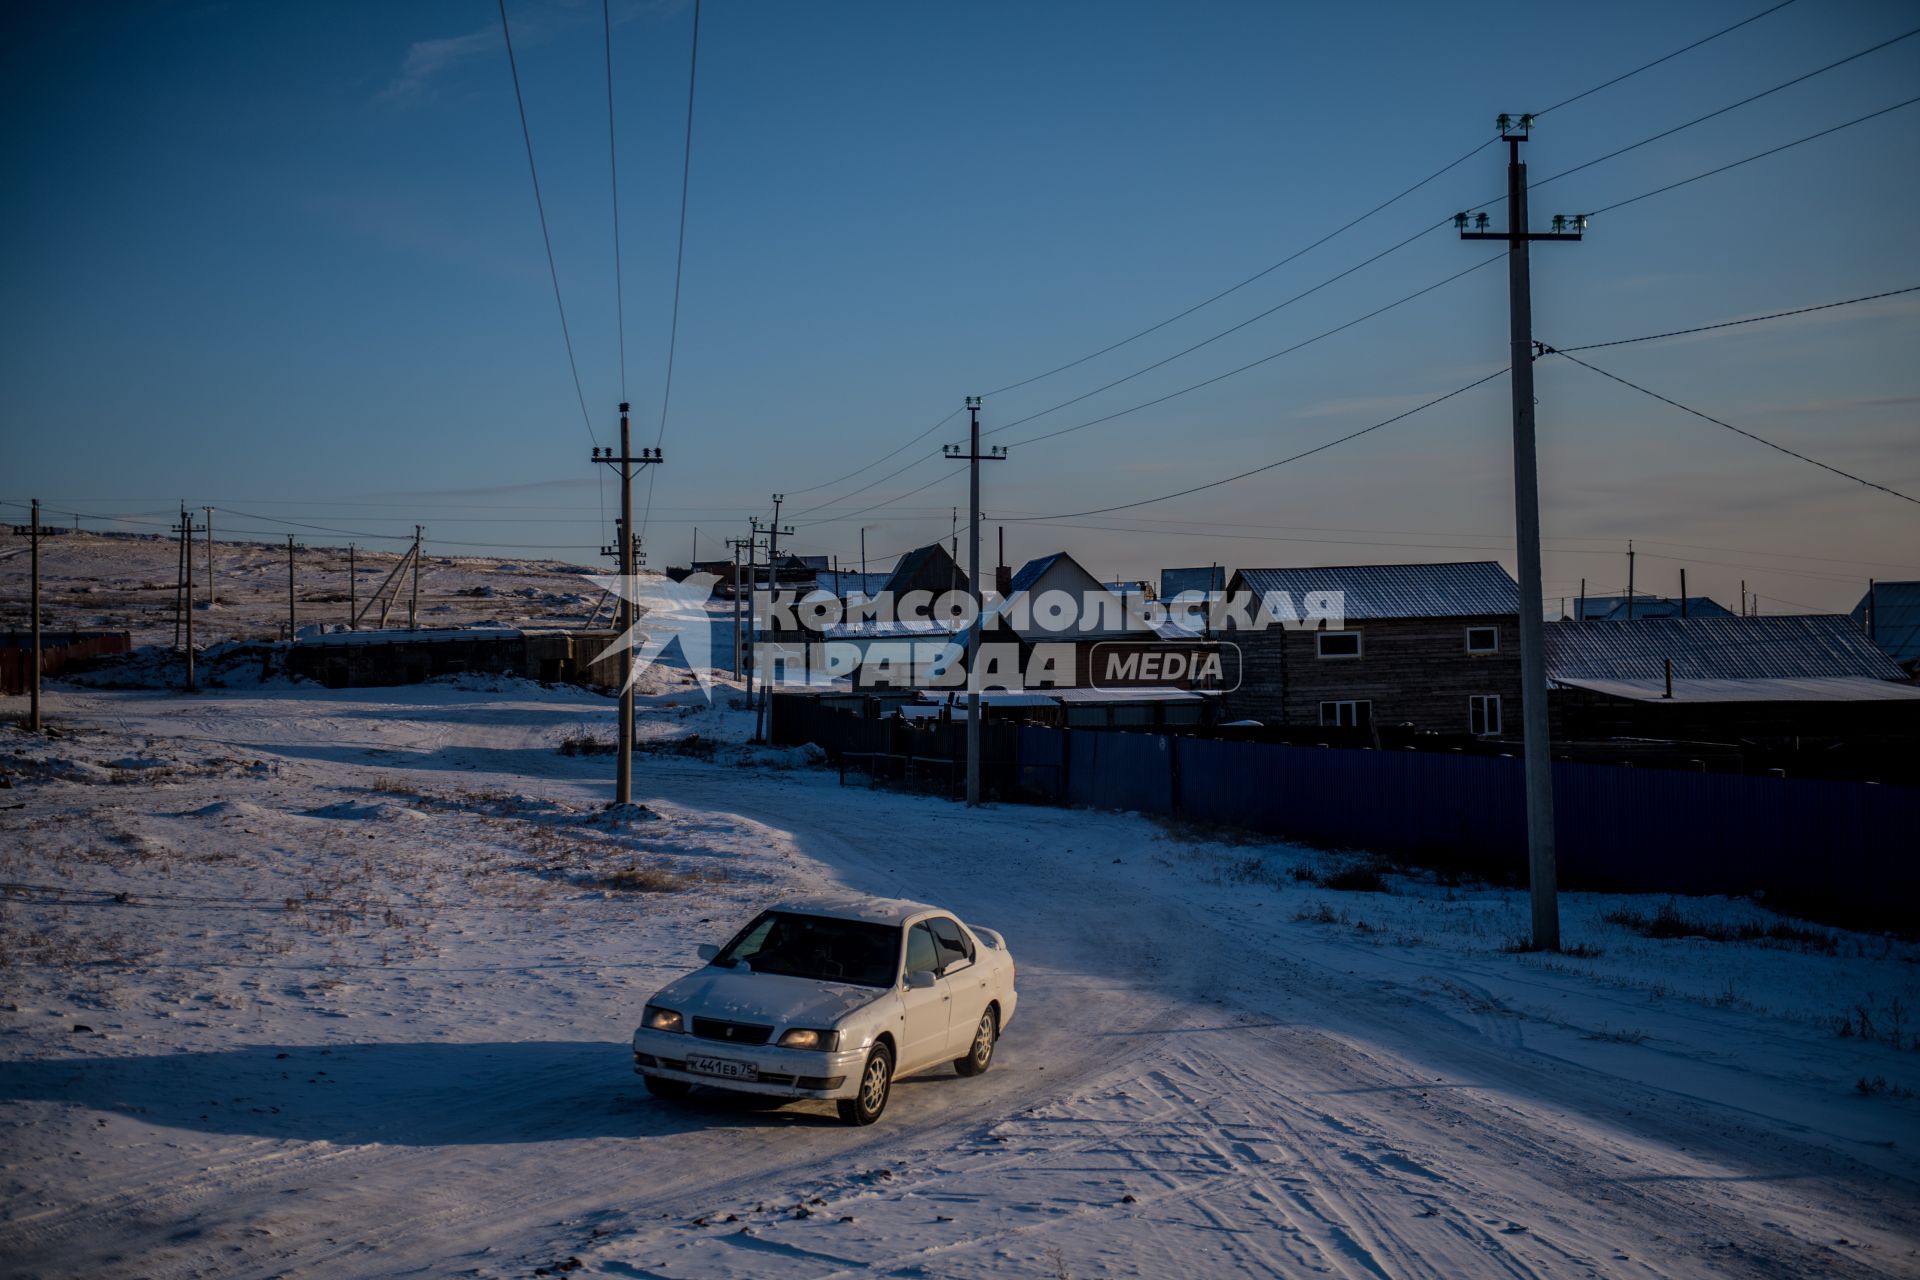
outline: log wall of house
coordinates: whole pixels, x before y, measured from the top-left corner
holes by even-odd
[[[1236,632],[1226,636],[1241,647],[1244,673],[1241,688],[1226,699],[1228,715],[1279,725],[1316,725],[1322,701],[1370,700],[1374,724],[1412,723],[1419,730],[1461,734],[1469,730],[1469,697],[1491,693],[1502,698],[1502,735],[1517,738],[1521,721],[1518,619],[1509,617],[1372,620],[1352,622],[1346,629],[1362,634],[1362,654],[1356,658],[1318,658],[1315,632],[1271,628],[1258,632]],[[1472,654],[1465,647],[1468,627],[1496,626],[1500,648],[1493,654]]]

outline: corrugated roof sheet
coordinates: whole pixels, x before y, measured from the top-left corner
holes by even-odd
[[[1667,699],[1664,678],[1645,680],[1558,679],[1554,683],[1636,701],[1687,703],[1762,702],[1813,702],[1920,701],[1920,685],[1867,677],[1674,680],[1672,699]]]
[[[1588,596],[1575,601],[1576,619],[1623,621],[1628,619],[1628,598],[1624,596]],[[1681,615],[1680,600],[1636,593],[1632,600],[1632,620]],[[1690,617],[1723,617],[1736,616],[1733,611],[1708,597],[1687,597],[1686,615]],[[1584,605],[1584,613],[1578,612]]]
[[[1877,645],[1900,663],[1920,661],[1920,581],[1878,582],[1870,594],[1877,616],[1874,621],[1872,638]],[[1866,621],[1869,596],[1865,594],[1850,615],[1861,624]]]
[[[1664,681],[1664,661],[1672,659],[1674,680],[1766,680],[1858,677],[1899,681],[1906,675],[1898,665],[1863,635],[1855,621],[1838,615],[1704,618],[1661,618],[1621,622],[1556,622],[1546,626],[1548,676],[1563,683],[1597,680]]]
[[[1011,579],[1009,595],[1016,594],[1029,589],[1039,580],[1052,565],[1065,556],[1066,552],[1058,552],[1028,561]]]
[[[1448,563],[1333,567],[1246,569],[1237,576],[1255,592],[1287,591],[1298,610],[1307,592],[1344,591],[1347,621],[1399,618],[1496,616],[1518,614],[1518,585],[1497,562],[1452,562]]]

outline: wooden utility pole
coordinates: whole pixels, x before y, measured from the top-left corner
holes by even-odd
[[[1486,213],[1474,215],[1475,230],[1467,230],[1468,214],[1455,215],[1461,239],[1503,240],[1508,244],[1514,472],[1522,677],[1524,764],[1534,947],[1558,951],[1560,944],[1549,718],[1547,704],[1533,363],[1536,353],[1532,335],[1529,246],[1533,240],[1580,241],[1587,217],[1555,215],[1552,232],[1536,233],[1529,230],[1526,168],[1519,151],[1529,134],[1534,117],[1501,114],[1496,121],[1502,138],[1509,145],[1508,194],[1509,227],[1506,232],[1488,232]]]
[[[288,638],[290,643],[296,639],[295,560],[294,535],[287,535],[288,593]]]
[[[966,804],[976,807],[980,802],[981,691],[977,662],[983,627],[984,595],[980,583],[980,462],[1006,460],[1005,446],[995,446],[987,453],[981,452],[979,415],[982,399],[978,395],[966,398],[966,407],[970,415],[970,441],[965,453],[956,445],[946,446],[945,455],[949,460],[966,460],[969,464],[970,499],[969,592],[974,604],[974,614],[966,639],[966,670],[968,686],[967,766]]]
[[[620,401],[620,445],[617,457],[611,449],[594,448],[593,461],[617,469],[621,480],[620,550],[623,591],[616,593],[616,628],[621,638],[620,672],[622,679],[618,718],[619,722],[615,805],[631,804],[631,776],[634,727],[634,674],[631,631],[635,622],[634,604],[629,597],[634,590],[635,578],[632,502],[633,480],[639,468],[658,464],[663,460],[660,448],[643,449],[640,457],[631,456],[629,403]]]
[[[1686,569],[1682,566],[1679,571],[1680,583],[1680,616],[1684,619],[1689,617],[1689,608]]]
[[[211,526],[211,516],[214,508],[210,505],[203,507],[205,518],[207,570],[210,609],[217,605],[213,542]]]
[[[29,730],[38,734],[42,728],[41,697],[41,676],[42,654],[40,592],[40,505],[38,498],[31,500],[30,549],[30,566],[31,586],[30,591],[31,635],[29,687],[30,691]]]
[[[355,544],[349,543],[349,628],[353,629],[356,623],[357,591],[356,552]]]
[[[189,510],[182,506],[180,528],[183,558],[182,589],[184,600],[184,618],[185,692],[196,692],[193,630],[192,573],[191,553],[193,534],[198,531],[192,527]]]
[[[1629,538],[1627,551],[1628,565],[1626,616],[1626,620],[1630,622],[1634,620],[1635,614],[1635,552],[1632,540]]]

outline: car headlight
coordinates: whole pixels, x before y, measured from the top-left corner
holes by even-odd
[[[684,1024],[682,1016],[679,1012],[649,1004],[644,1011],[643,1026],[648,1029],[669,1032],[680,1032],[684,1030]]]
[[[777,1043],[779,1047],[803,1049],[830,1052],[838,1047],[839,1031],[798,1028],[792,1028],[783,1033]]]

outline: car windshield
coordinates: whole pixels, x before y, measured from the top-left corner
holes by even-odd
[[[897,978],[901,933],[897,926],[800,913],[778,911],[764,913],[731,942],[712,963],[730,968],[745,960],[753,971],[824,981],[875,987],[890,987]]]

